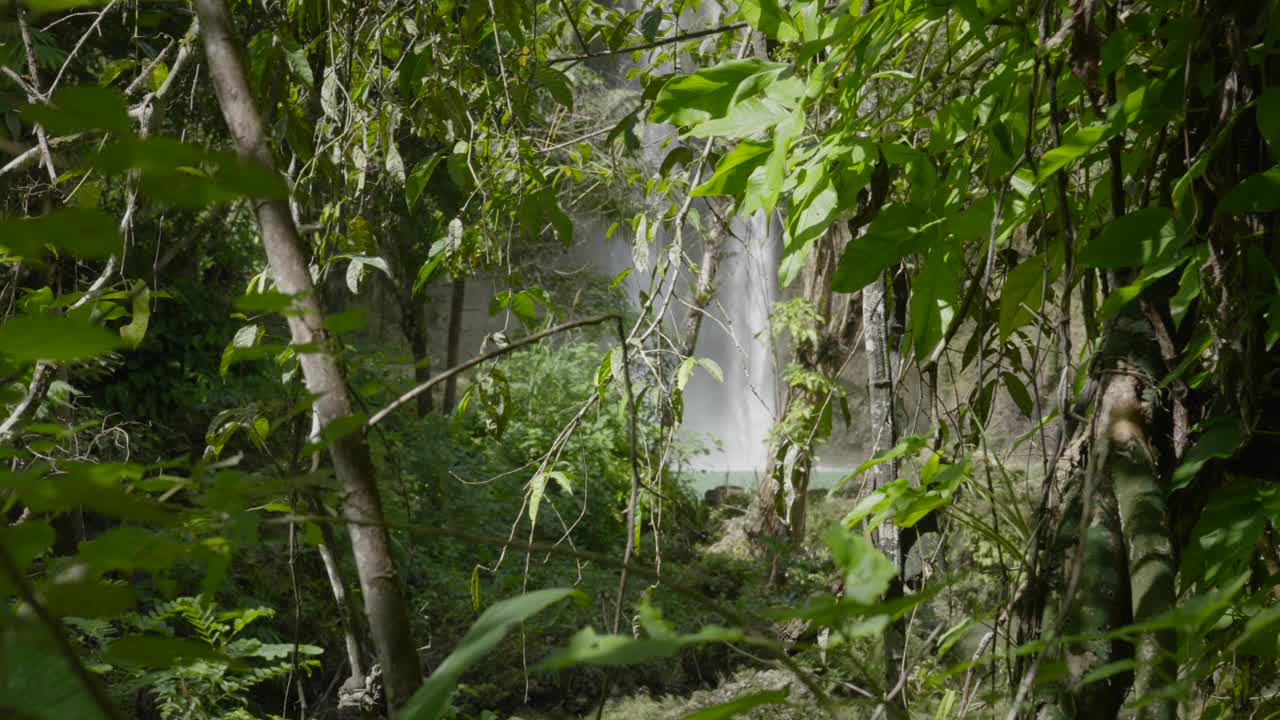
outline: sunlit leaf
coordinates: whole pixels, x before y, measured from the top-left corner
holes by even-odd
[[[535,591],[494,604],[480,616],[450,655],[444,659],[428,679],[405,704],[396,716],[397,720],[437,720],[445,714],[448,701],[463,673],[495,648],[514,626],[549,606],[570,597],[586,598],[580,591],[566,588]]]

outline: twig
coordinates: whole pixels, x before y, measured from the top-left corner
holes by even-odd
[[[748,27],[748,23],[741,22],[685,33],[647,43],[607,51],[591,52],[570,56],[563,56],[549,59],[545,62],[550,65],[567,62],[578,62],[590,59],[612,56],[651,49],[680,42],[733,31]]]
[[[118,0],[112,0],[99,12],[96,18],[65,59],[54,79],[45,92],[46,99],[53,94],[70,64],[89,38],[97,29],[105,17],[117,4]]]
[[[373,427],[406,403],[440,383],[482,363],[534,343],[549,336],[579,327],[601,324],[607,321],[620,319],[618,315],[608,314],[564,323],[513,342],[506,346],[475,357],[459,365],[449,369],[410,390],[372,416],[365,424],[366,430]]]

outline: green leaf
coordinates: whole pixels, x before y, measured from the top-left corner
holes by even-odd
[[[576,665],[621,666],[636,664],[659,658],[670,657],[689,646],[709,643],[742,641],[742,631],[710,625],[693,634],[681,636],[636,638],[629,635],[599,635],[590,627],[583,628],[572,637],[568,646],[558,650],[536,666],[535,670],[545,671],[561,669]]]
[[[356,308],[351,310],[328,314],[323,321],[323,326],[332,333],[340,335],[365,329],[367,325],[364,309]]]
[[[100,74],[98,82],[100,87],[104,87],[108,86],[118,78],[121,74],[137,65],[136,61],[127,58],[110,61],[106,64]]]
[[[958,280],[962,272],[960,265],[963,256],[954,248],[949,248],[941,244],[935,244],[929,251],[923,266],[913,281],[909,298],[910,328],[916,361],[923,361],[930,356],[954,318],[959,293]]]
[[[866,538],[854,533],[842,524],[837,524],[827,532],[825,540],[844,583],[845,597],[854,602],[866,605],[873,603],[889,588],[890,581],[896,576],[897,571],[892,562],[874,547]]]
[[[405,195],[408,208],[412,211],[415,205],[427,186],[435,169],[444,157],[438,154],[419,162],[415,167],[413,171],[405,180]]]
[[[1271,212],[1280,209],[1280,167],[1275,167],[1264,172],[1250,176],[1228,192],[1217,207],[1217,212],[1224,214],[1257,213]]]
[[[52,546],[56,538],[56,533],[47,522],[31,520],[15,526],[0,525],[0,546],[4,547],[19,570],[25,572],[35,560]],[[7,575],[0,575],[0,596],[12,594],[15,592]]]
[[[1046,269],[1043,252],[1029,257],[1020,264],[1009,271],[1001,294],[999,320],[999,331],[1001,342],[1006,341],[1013,331],[1032,321],[1034,317],[1031,311],[1040,312],[1043,293]],[[1048,280],[1051,284],[1061,270],[1060,263],[1050,261]]]
[[[739,0],[739,10],[752,28],[763,33],[771,39],[786,42],[799,40],[800,35],[795,23],[789,14],[779,6],[777,0]]]
[[[102,211],[82,208],[63,208],[42,216],[31,218],[6,218],[0,221],[0,246],[11,254],[38,261],[44,256],[46,244],[82,259],[103,259],[121,250],[122,242],[117,221]]]
[[[305,48],[301,46],[292,37],[284,36],[283,46],[285,59],[291,76],[308,88],[314,88],[315,84],[313,73],[307,58]]]
[[[17,709],[22,708],[15,720],[64,720],[70,718],[81,720],[107,720],[107,716],[97,704],[46,629],[31,622],[18,622],[7,626],[4,632],[0,632],[0,675],[0,707]]]
[[[183,546],[169,541],[162,536],[139,528],[126,526],[111,529],[89,541],[81,543],[79,547],[79,558],[97,572],[145,570],[154,572],[172,567],[185,553]]]
[[[286,310],[292,303],[292,296],[278,291],[266,291],[264,292],[251,292],[234,300],[233,305],[236,309],[248,312],[280,312]]]
[[[65,317],[51,317],[19,316],[11,319],[0,327],[0,352],[20,361],[46,360],[56,362],[68,362],[95,357],[116,349],[121,345],[119,336],[101,327],[76,319]]]
[[[1010,397],[1023,415],[1028,418],[1032,417],[1034,410],[1034,405],[1031,397],[1024,383],[1012,373],[1006,371],[1001,374],[1003,382]]]
[[[924,435],[913,435],[905,438],[893,447],[881,451],[871,458],[861,464],[852,472],[837,482],[832,488],[833,492],[868,469],[884,462],[915,454],[928,445],[929,438]]]
[[[151,310],[151,294],[144,281],[137,281],[132,291],[132,310],[130,322],[120,328],[120,334],[127,347],[132,349],[138,347],[144,339],[149,326]]]
[[[1280,160],[1280,88],[1268,87],[1257,101],[1255,110],[1257,126],[1271,150],[1272,157]]]
[[[431,676],[414,694],[397,715],[397,720],[437,720],[444,715],[448,701],[463,673],[495,648],[514,626],[549,606],[570,597],[586,598],[581,591],[568,588],[535,591],[496,603],[484,612],[458,644],[457,648],[440,664]]]
[[[724,383],[723,372],[719,365],[713,360],[709,358],[699,358],[696,363],[705,369],[709,375],[719,383]]]
[[[134,608],[136,598],[128,586],[93,580],[84,579],[70,582],[54,582],[45,586],[43,590],[45,608],[58,617],[106,618],[116,617]]]
[[[729,60],[709,68],[704,68],[689,76],[677,76],[669,79],[659,92],[649,116],[650,122],[690,127],[714,118],[726,118],[733,105],[759,94],[784,72],[790,69],[790,65],[752,58],[739,60]],[[757,133],[769,128],[759,127]]]
[[[1164,256],[1179,245],[1181,241],[1172,212],[1165,208],[1146,208],[1114,219],[1105,225],[1101,233],[1080,251],[1077,262],[1086,267],[1115,268],[1139,267]]]
[[[533,74],[533,80],[546,89],[554,100],[570,112],[573,112],[574,99],[569,78],[561,72],[547,65],[538,65]]]
[[[717,165],[712,177],[691,192],[694,197],[727,195],[740,196],[746,192],[751,175],[762,168],[773,147],[773,143],[743,140],[734,149],[723,157]]]
[[[415,280],[412,290],[412,293],[415,297],[427,283],[430,279],[445,257],[445,252],[438,252],[422,265]]]
[[[860,290],[908,254],[924,247],[935,234],[927,231],[935,230],[941,221],[936,219],[925,223],[919,209],[904,205],[892,205],[883,209],[869,227],[863,237],[850,241],[840,260],[832,281],[833,289],[839,292],[854,292]]]
[[[1102,124],[1081,128],[1064,138],[1061,145],[1046,152],[1042,158],[1038,171],[1037,182],[1042,182],[1067,165],[1089,153],[1108,133],[1109,125]]]
[[[25,120],[34,124],[40,124],[51,134],[66,135],[95,130],[100,130],[124,136],[132,134],[132,125],[128,113],[128,105],[123,95],[115,90],[95,85],[81,85],[62,88],[55,93],[49,105],[33,104],[22,107],[20,111]]]
[[[195,640],[147,634],[140,634],[123,637],[111,643],[104,655],[104,659],[114,663],[122,663],[142,667],[166,668],[188,664],[197,661],[205,661],[229,663],[232,659],[206,644]]]
[[[682,391],[686,387],[696,363],[695,358],[689,357],[683,360],[677,369],[676,378],[676,389]]]
[[[1207,422],[1206,426],[1196,439],[1194,444],[1184,455],[1182,462],[1172,475],[1171,489],[1176,490],[1187,486],[1196,476],[1204,465],[1212,459],[1231,457],[1243,442],[1244,438],[1238,421],[1230,418],[1216,418]]]
[[[789,693],[788,689],[777,690],[758,692],[739,697],[725,703],[703,709],[686,716],[683,720],[726,720],[740,715],[750,710],[765,705],[786,703]]]
[[[1216,489],[1201,513],[1192,534],[1191,540],[1183,554],[1180,571],[1180,586],[1185,589],[1195,582],[1203,581],[1206,587],[1212,587],[1239,574],[1248,568],[1259,539],[1266,528],[1267,520],[1265,514],[1257,511],[1262,504],[1259,485],[1251,479],[1238,478],[1225,487]]]

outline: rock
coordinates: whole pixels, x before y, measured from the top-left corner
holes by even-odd
[[[745,489],[738,486],[725,484],[709,489],[704,493],[704,502],[708,508],[728,507],[745,510],[750,506],[750,495]]]

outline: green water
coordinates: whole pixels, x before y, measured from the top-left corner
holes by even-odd
[[[713,471],[709,470],[685,470],[681,474],[689,480],[692,489],[699,498],[709,489],[727,484],[747,488],[754,488],[758,482],[762,471],[746,470]],[[828,489],[850,472],[851,468],[825,468],[813,470],[810,481],[810,489]]]

